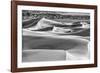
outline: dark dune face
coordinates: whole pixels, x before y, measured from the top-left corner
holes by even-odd
[[[40,19],[30,19],[27,21],[23,21],[22,23],[23,27],[22,25],[23,28],[28,28],[36,25]]]
[[[90,36],[90,29],[87,29],[81,32],[71,34],[73,35],[84,36]],[[76,29],[76,31],[77,31],[77,30]]]
[[[59,39],[53,38],[43,37],[29,36],[23,36],[23,40],[22,45],[23,43],[23,49],[50,49],[54,50],[52,49],[57,50],[57,49],[60,50],[67,50],[75,47],[76,46],[86,45],[88,44],[81,41],[70,39]]]
[[[36,30],[33,31],[52,31],[53,29],[53,27],[49,27],[45,28]]]

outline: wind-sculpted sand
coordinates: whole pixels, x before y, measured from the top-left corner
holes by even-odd
[[[22,61],[24,62],[28,62],[45,61],[56,61],[61,60],[59,61],[64,60],[80,60],[89,59],[89,52],[88,47],[90,31],[89,27],[86,26],[86,27],[80,24],[77,26],[73,24],[75,23],[71,22],[61,22],[60,20],[58,21],[48,19],[44,18],[41,19],[37,21],[32,20],[26,23],[27,22],[22,23],[24,24],[23,28],[24,27],[22,31],[23,31],[22,34],[23,35],[22,38]],[[26,24],[29,23],[28,25]],[[87,25],[89,26],[88,23]],[[72,27],[73,26],[75,27]]]
[[[88,53],[88,43],[89,41],[85,39],[80,36],[67,35],[61,36],[62,35],[57,35],[50,33],[45,32],[43,33],[40,32],[40,35],[39,32],[35,32],[23,31],[23,43],[22,41],[23,45],[23,62],[41,61],[51,61],[66,60],[77,60],[88,59],[89,54]]]

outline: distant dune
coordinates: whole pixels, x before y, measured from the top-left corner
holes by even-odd
[[[27,27],[27,28],[24,28],[30,30],[30,31],[50,31],[54,33],[61,33],[62,32],[62,34],[76,34],[76,33],[79,33],[80,34],[83,30],[85,33],[83,33],[83,36],[84,34],[89,35],[89,28],[82,28],[81,24],[80,25],[79,24],[76,25],[76,24],[73,24],[73,22],[68,22],[68,23],[66,23],[64,22],[63,24],[62,22],[58,22],[58,21],[50,20],[50,19],[43,18],[37,21],[37,20],[32,23],[28,25],[25,25],[24,27]],[[88,32],[85,32],[85,31],[88,31]],[[88,33],[88,34],[86,34],[86,33]],[[71,24],[69,25],[69,24]],[[28,23],[27,24],[28,24]],[[85,31],[84,30],[85,30]],[[82,35],[82,34],[81,35]]]

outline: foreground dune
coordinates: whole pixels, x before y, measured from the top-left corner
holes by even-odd
[[[27,31],[23,31],[23,56],[22,61],[25,62],[40,61],[51,61],[66,60],[79,60],[88,59],[89,54],[88,51],[88,43],[89,41],[80,36],[68,35],[60,36],[62,35],[57,35],[50,33],[45,32],[41,33],[32,31],[32,32]]]
[[[23,53],[22,61],[25,62],[32,62],[35,61],[33,62],[37,61],[35,62],[40,61],[57,61],[66,60],[66,52],[63,50],[53,50],[39,49],[35,49],[33,50],[24,50]]]

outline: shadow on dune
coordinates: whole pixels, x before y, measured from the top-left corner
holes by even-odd
[[[22,26],[23,24],[22,28],[28,28],[34,26],[38,23],[38,20],[39,22],[41,18],[37,19],[30,19],[22,22]]]
[[[70,39],[61,39],[49,38],[43,37],[39,37],[33,36],[35,37],[31,36],[23,36],[23,40],[22,45],[23,43],[23,49],[28,49],[26,48],[33,49],[50,49],[54,50],[52,49],[56,50],[54,49],[63,50],[67,50],[75,47],[76,46],[86,45],[88,43],[85,43],[81,41],[74,40]]]

